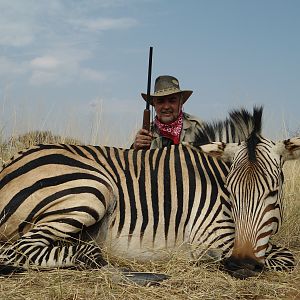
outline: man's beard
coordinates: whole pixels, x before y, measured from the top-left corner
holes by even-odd
[[[161,113],[160,120],[161,122],[166,124],[174,122],[177,118],[179,116],[174,116],[174,115],[173,111],[164,111],[162,112]],[[166,114],[171,114],[168,116],[164,115]]]

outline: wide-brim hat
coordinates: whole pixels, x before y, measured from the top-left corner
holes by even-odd
[[[169,95],[177,93],[181,93],[182,95],[182,105],[186,102],[193,92],[194,91],[188,90],[181,90],[179,84],[179,82],[175,77],[167,75],[163,75],[156,78],[154,88],[154,93],[150,95],[149,104],[153,105],[153,98],[166,96]],[[147,101],[147,94],[143,93],[141,93],[142,96],[145,101]]]

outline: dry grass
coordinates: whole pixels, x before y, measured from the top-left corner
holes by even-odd
[[[268,272],[264,273],[258,278],[252,278],[245,280],[234,279],[229,275],[220,271],[215,267],[206,265],[198,267],[193,266],[183,261],[177,261],[175,258],[172,262],[159,268],[151,266],[144,266],[136,265],[134,269],[142,271],[146,270],[150,271],[157,270],[167,273],[171,275],[171,279],[162,282],[160,286],[139,286],[133,283],[117,283],[112,280],[112,273],[106,270],[92,271],[55,270],[47,272],[30,271],[30,272],[9,278],[1,278],[0,299],[96,299],[184,299],[300,299],[299,288],[300,278],[298,269],[292,273]]]
[[[214,265],[207,265],[195,266],[178,257],[174,257],[169,261],[163,264],[149,263],[145,265],[119,260],[112,257],[108,257],[111,263],[137,271],[161,272],[170,275],[170,279],[165,281],[159,286],[139,286],[133,283],[118,283],[113,280],[115,274],[108,270],[86,271],[63,270],[41,271],[32,271],[8,278],[1,278],[0,291],[0,299],[57,299],[61,300],[82,299],[96,300],[101,299],[141,299],[145,300],[156,299],[209,299],[300,299],[300,178],[300,162],[289,162],[285,167],[285,200],[286,206],[284,223],[280,232],[274,239],[275,243],[286,246],[294,252],[296,259],[297,265],[293,273],[277,272],[265,272],[258,277],[245,280],[238,280],[221,271]]]
[[[3,163],[7,162],[13,155],[19,151],[34,145],[42,143],[62,143],[79,144],[83,143],[75,139],[70,137],[66,137],[55,135],[49,131],[29,131],[27,133],[10,137],[8,140],[4,140],[0,145],[1,161]]]

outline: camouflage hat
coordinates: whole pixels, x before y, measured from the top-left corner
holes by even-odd
[[[154,93],[150,95],[150,104],[153,105],[153,98],[166,96],[169,95],[177,93],[181,93],[182,95],[182,103],[185,103],[190,96],[194,92],[190,90],[180,90],[179,81],[174,77],[166,75],[164,75],[156,78],[154,88]],[[145,101],[147,101],[147,96],[145,93],[141,93],[142,96]]]

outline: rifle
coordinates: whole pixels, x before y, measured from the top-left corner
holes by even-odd
[[[146,103],[146,107],[144,111],[143,118],[143,129],[150,131],[150,101],[151,83],[152,64],[152,61],[153,47],[150,47],[149,52],[149,56],[148,73],[147,92]]]

